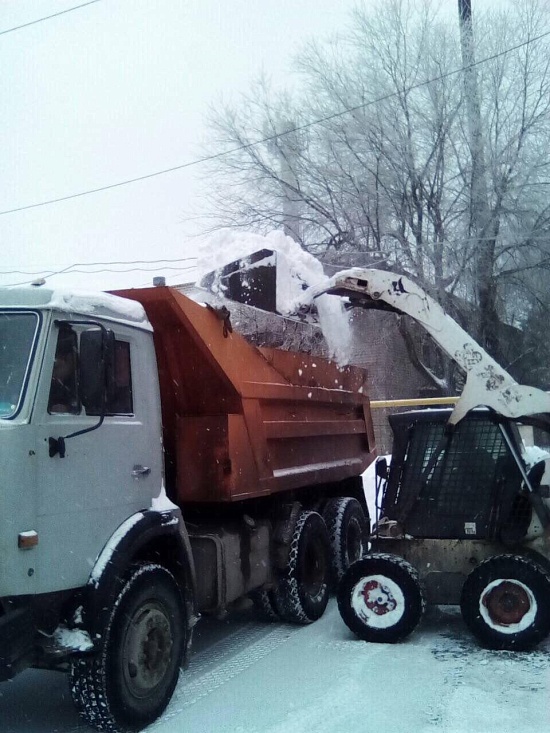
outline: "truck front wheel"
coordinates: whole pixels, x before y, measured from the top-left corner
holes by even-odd
[[[464,621],[482,645],[490,649],[527,650],[544,639],[550,633],[550,574],[540,565],[529,557],[514,555],[502,555],[487,559],[472,571],[464,583],[461,600],[461,610]]]
[[[287,564],[273,594],[275,608],[282,619],[291,623],[307,624],[315,621],[322,616],[328,603],[330,574],[330,544],[327,530],[324,520],[316,511],[302,511],[299,515],[293,532]]]
[[[103,636],[101,649],[95,656],[75,658],[70,672],[71,692],[75,704],[82,718],[91,726],[103,731],[138,731],[155,720],[164,710],[170,699],[177,682],[184,649],[186,630],[184,604],[177,582],[168,570],[156,564],[144,564],[135,567],[116,600]]]

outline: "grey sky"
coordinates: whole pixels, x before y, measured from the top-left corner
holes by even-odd
[[[186,163],[200,156],[204,112],[221,95],[245,91],[261,69],[281,83],[288,78],[291,56],[309,36],[323,36],[344,26],[355,0],[104,0],[0,37],[0,89],[2,169],[0,180],[0,211],[78,193]],[[188,237],[196,225],[185,220],[191,212],[202,209],[198,191],[199,166],[92,195],[0,217],[0,284],[20,283],[33,278],[18,274],[6,274],[6,270],[60,270],[70,264],[191,257],[197,244]],[[63,275],[48,279],[50,284],[94,288],[150,284],[153,274],[166,274],[169,283],[187,279],[184,262],[173,271],[160,266],[150,273]],[[79,5],[85,0],[1,0],[0,5],[0,31]],[[457,0],[445,0],[454,11]]]

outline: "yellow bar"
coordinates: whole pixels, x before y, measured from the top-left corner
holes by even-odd
[[[412,407],[419,406],[442,405],[454,405],[458,401],[459,397],[441,397],[437,398],[400,399],[392,400],[374,400],[369,403],[372,408],[399,407]]]

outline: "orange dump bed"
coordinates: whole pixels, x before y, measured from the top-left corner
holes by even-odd
[[[306,354],[256,348],[235,332],[230,332],[214,311],[192,301],[171,287],[123,290],[116,293],[142,303],[153,326],[159,373],[168,474],[175,488],[174,497],[179,502],[231,502],[315,484],[338,480],[360,474],[375,457],[373,432],[368,397],[364,393],[365,371],[355,367],[338,368],[335,364]]]

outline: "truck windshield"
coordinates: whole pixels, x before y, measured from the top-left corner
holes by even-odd
[[[13,416],[18,410],[30,365],[33,344],[38,324],[38,316],[34,313],[12,312],[2,312],[0,316],[0,418],[8,418]]]

